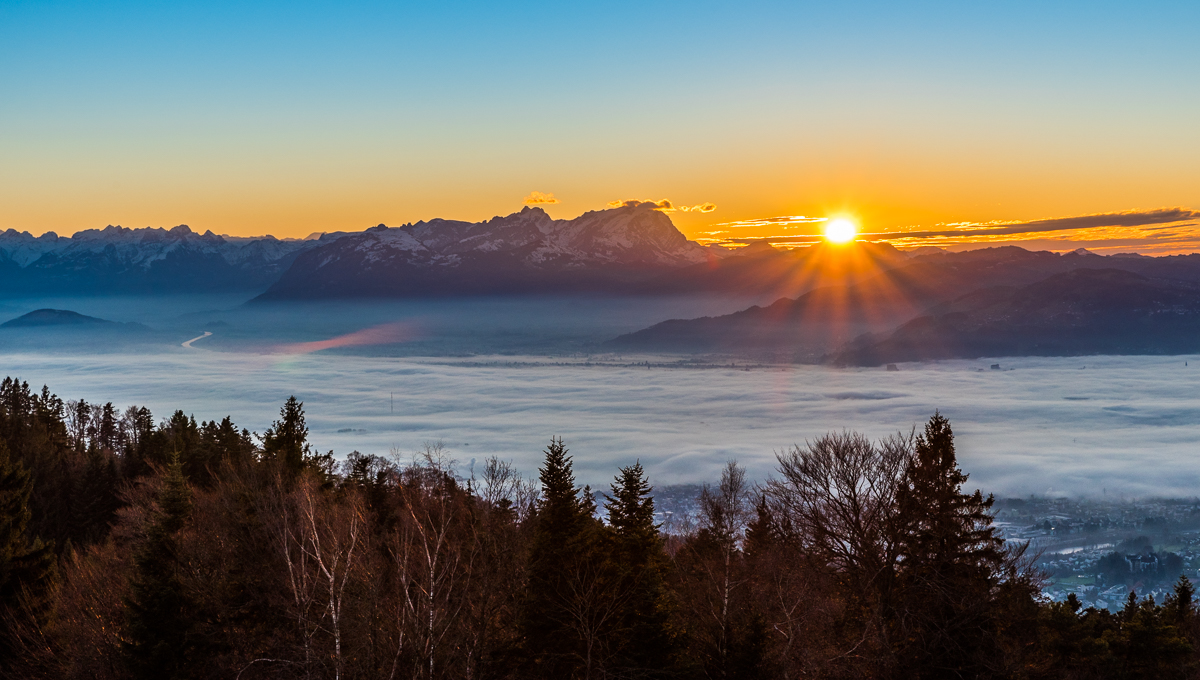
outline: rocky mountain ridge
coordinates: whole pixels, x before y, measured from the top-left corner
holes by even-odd
[[[132,229],[111,225],[103,229],[82,230],[67,238],[50,232],[37,237],[10,229],[0,233],[0,286],[6,294],[186,292],[205,292],[223,290],[261,290],[275,280],[301,252],[319,246],[323,240],[282,240],[274,237],[240,238],[193,232],[186,224],[169,229],[155,228]],[[321,237],[327,243],[344,234],[326,234]]]
[[[80,231],[68,238],[49,233],[37,237],[13,230],[0,233],[0,291],[8,295],[245,291],[266,293],[262,299],[291,300],[346,297],[398,297],[418,295],[540,293],[629,290],[633,285],[679,269],[725,257],[727,251],[690,242],[652,203],[589,212],[571,220],[555,220],[538,207],[476,223],[437,219],[392,228],[382,224],[360,232],[327,233],[301,240],[285,240],[272,237],[240,238],[193,232],[189,227],[130,229],[117,226]]]
[[[322,298],[393,297],[440,295],[583,292],[592,291],[619,292],[658,275],[725,256],[727,252],[689,241],[671,222],[668,216],[647,203],[589,212],[570,220],[555,220],[539,208],[527,207],[519,212],[476,223],[438,219],[392,228],[381,225],[305,252],[258,300],[296,300]]]

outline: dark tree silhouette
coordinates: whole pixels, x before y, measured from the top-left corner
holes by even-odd
[[[592,515],[595,504],[587,490],[576,487],[571,458],[561,439],[554,438],[545,451],[545,462],[538,472],[543,491],[536,508],[528,573],[528,588],[522,619],[525,640],[534,675],[550,678],[568,678],[580,673],[586,674],[600,652],[589,644],[595,642],[594,618],[591,597],[603,594],[594,579],[598,576],[595,556],[596,523]]]
[[[947,674],[972,675],[982,673],[980,665],[989,652],[987,647],[995,638],[989,605],[991,589],[998,582],[1004,562],[1003,541],[995,534],[990,513],[993,497],[984,498],[980,491],[962,493],[961,488],[968,478],[957,465],[952,431],[948,420],[936,412],[915,441],[915,448],[896,492],[895,537],[898,560],[895,643],[902,671],[912,677],[943,677]]]
[[[660,675],[668,671],[675,652],[676,640],[669,624],[672,606],[666,590],[665,575],[668,563],[658,525],[654,521],[655,508],[651,489],[641,464],[636,464],[622,468],[611,487],[612,493],[606,505],[614,550],[610,554],[618,571],[619,590],[629,594],[618,623],[621,639],[615,642],[618,656],[614,663],[632,673],[646,675]]]
[[[131,669],[138,678],[165,679],[177,677],[186,668],[192,650],[188,635],[193,623],[193,607],[180,580],[176,534],[184,527],[192,510],[191,491],[183,474],[179,458],[176,453],[171,460],[158,497],[158,514],[150,520],[145,539],[135,555],[135,569],[127,604],[128,616],[125,649]]]
[[[310,455],[310,446],[307,441],[308,429],[306,425],[302,402],[298,402],[295,396],[290,396],[280,411],[280,417],[262,436],[264,458],[269,461],[273,461],[285,470],[293,474],[297,473],[305,466],[305,458]]]
[[[55,576],[55,564],[52,546],[28,535],[30,515],[29,501],[33,486],[31,476],[23,464],[11,458],[7,445],[0,439],[0,659],[12,649],[14,627],[45,617],[47,598]]]

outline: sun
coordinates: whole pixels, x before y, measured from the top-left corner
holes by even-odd
[[[833,243],[846,243],[854,240],[857,234],[857,227],[852,221],[842,218],[838,218],[829,221],[824,228],[824,237],[829,241]]]

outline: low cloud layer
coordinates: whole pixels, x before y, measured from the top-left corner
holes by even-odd
[[[555,197],[553,193],[545,193],[538,191],[532,191],[524,200],[524,204],[529,205],[557,204],[561,201]]]
[[[961,464],[971,476],[968,486],[1004,494],[1164,495],[1192,497],[1200,486],[1200,407],[1195,398],[1200,372],[1196,358],[1174,357],[1113,357],[1000,359],[1003,371],[982,370],[996,359],[901,365],[901,372],[801,366],[756,370],[523,365],[515,357],[455,361],[313,354],[268,355],[176,349],[155,354],[78,356],[0,355],[6,373],[52,387],[61,397],[148,405],[160,419],[179,407],[203,420],[232,415],[238,425],[263,432],[289,394],[304,401],[315,446],[343,455],[354,449],[368,453],[411,452],[426,442],[442,440],[464,467],[493,455],[511,460],[528,475],[534,475],[550,436],[565,437],[582,484],[605,485],[620,466],[641,459],[656,484],[712,481],[729,458],[743,462],[757,480],[772,473],[775,451],[833,430],[856,429],[875,438],[922,423],[938,408],[954,423]]]

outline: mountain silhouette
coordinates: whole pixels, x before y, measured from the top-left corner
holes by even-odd
[[[119,331],[135,331],[148,330],[147,326],[137,323],[122,323],[85,315],[73,311],[45,308],[32,311],[21,316],[0,324],[0,328],[12,329],[61,328],[84,328]]]
[[[795,298],[781,298],[771,305],[751,307],[725,316],[670,320],[611,340],[606,346],[620,351],[750,353],[802,361],[832,360],[838,363],[872,365],[917,359],[1036,353],[1066,354],[1188,351],[1189,306],[1200,284],[1200,256],[1147,257],[1101,256],[1083,251],[1061,254],[1029,251],[1010,246],[957,253],[930,252],[844,285],[823,286]],[[1020,305],[984,325],[981,314],[1020,301]],[[1085,313],[1090,320],[1086,331],[1070,331],[1071,318]],[[1147,316],[1154,304],[1181,311],[1175,316],[1161,312]],[[1066,305],[1063,291],[1072,291],[1075,307]],[[1036,300],[1055,300],[1058,307],[1034,305]]]
[[[863,336],[829,359],[835,364],[872,366],[906,361],[993,356],[1065,356],[1095,354],[1179,354],[1200,351],[1200,284],[1152,279],[1135,273],[1113,269],[1078,269],[1020,288],[988,288],[962,296],[927,315],[909,321],[884,337]]]

